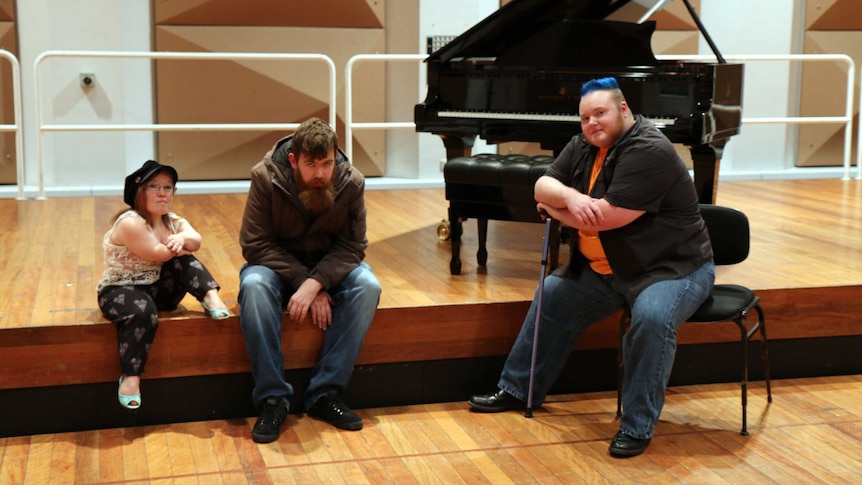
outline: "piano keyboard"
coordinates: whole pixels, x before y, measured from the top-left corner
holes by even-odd
[[[447,111],[442,110],[438,112],[438,117],[478,119],[537,121],[564,122],[573,122],[580,123],[580,115],[572,114],[563,115],[559,114],[524,113],[498,112],[459,111],[455,110]],[[656,127],[661,128],[672,125],[676,122],[676,118],[646,118],[651,121]]]

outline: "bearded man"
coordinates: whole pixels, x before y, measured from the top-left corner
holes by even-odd
[[[309,383],[304,395],[304,408],[309,416],[325,421],[341,429],[360,430],[363,420],[345,404],[342,397],[379,302],[380,284],[364,258],[367,245],[364,176],[354,169],[338,146],[337,135],[327,123],[315,118],[303,122],[292,136],[281,139],[251,171],[251,182],[240,231],[240,242],[246,262],[241,269],[239,298],[241,327],[255,382],[252,398],[261,411],[252,431],[253,441],[262,443],[275,441],[287,416],[294,389],[285,379],[281,327],[285,314],[292,323],[314,325],[325,332],[319,358],[312,370]]]

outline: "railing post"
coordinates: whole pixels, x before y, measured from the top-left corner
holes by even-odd
[[[345,72],[345,152],[352,163],[353,139],[353,128],[379,129],[394,128],[415,128],[415,123],[411,122],[390,122],[368,123],[353,123],[352,94],[352,73],[354,64],[363,61],[420,61],[425,59],[428,55],[418,54],[359,54],[352,57],[347,61]]]
[[[11,66],[13,101],[13,125],[0,125],[0,131],[15,131],[15,144],[17,200],[25,200],[24,186],[25,182],[24,171],[23,141],[22,122],[20,64],[17,58],[10,52],[4,49],[0,49],[0,57],[4,57],[10,62]]]

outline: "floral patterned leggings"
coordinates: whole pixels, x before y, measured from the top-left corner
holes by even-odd
[[[188,292],[201,301],[208,291],[220,288],[209,272],[196,257],[188,255],[175,257],[162,265],[159,281],[149,285],[109,286],[102,289],[98,295],[98,305],[103,315],[116,325],[120,365],[124,375],[139,376],[143,374],[148,355],[158,327],[158,311],[174,311]]]

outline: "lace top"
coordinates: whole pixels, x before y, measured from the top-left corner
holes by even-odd
[[[110,242],[113,231],[119,221],[127,217],[144,218],[133,210],[128,210],[119,216],[112,227],[105,234],[103,240],[104,259],[106,268],[101,279],[96,288],[97,292],[108,286],[145,285],[154,283],[159,279],[161,267],[163,263],[146,260],[134,254],[125,246],[115,245]],[[174,234],[177,230],[176,223],[178,218],[174,213],[169,213],[170,229]],[[153,231],[151,226],[149,231]]]

